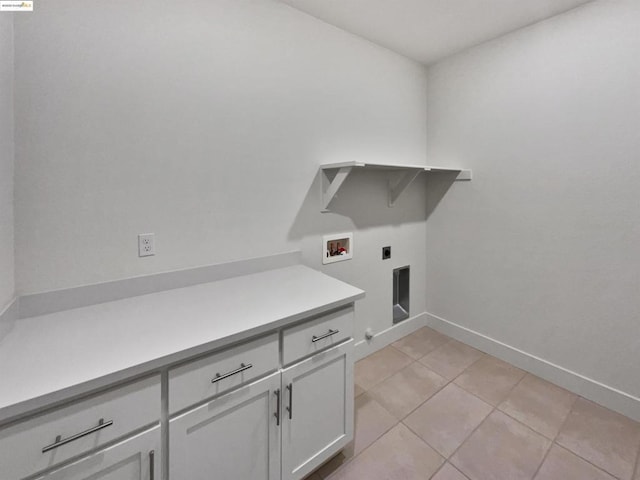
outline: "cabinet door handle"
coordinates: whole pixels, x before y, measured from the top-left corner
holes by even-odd
[[[317,336],[314,335],[312,338],[312,342],[314,342],[314,343],[318,341],[336,334],[340,332],[336,328],[336,330],[329,329],[329,331],[323,335]]]
[[[41,453],[45,453],[49,451],[93,433],[113,425],[113,421],[112,420],[105,422],[103,418],[100,418],[98,424],[99,425],[89,428],[89,429],[64,439],[62,439],[61,435],[58,435],[54,443],[44,447]]]
[[[230,372],[224,374],[216,373],[216,375],[211,381],[211,383],[215,383],[229,377],[244,371],[248,369],[252,368],[253,364],[247,364],[241,363],[240,367]]]
[[[290,384],[285,388],[287,388],[289,395],[289,405],[287,409],[289,415],[289,419],[292,419],[292,412],[293,390],[293,386],[294,385]]]
[[[276,407],[276,411],[274,415],[276,419],[276,425],[279,426],[280,424],[281,405],[280,398],[280,389],[278,389],[274,391],[274,393],[276,397],[277,406]]]
[[[156,451],[152,450],[149,453],[149,480],[154,480],[155,478],[155,452]]]

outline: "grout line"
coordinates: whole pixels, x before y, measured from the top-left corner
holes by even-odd
[[[475,433],[486,421],[496,410],[496,407],[493,407],[493,409],[472,431],[465,439],[454,451],[449,457],[450,460],[459,450],[460,450],[462,446],[466,444],[467,442]],[[452,462],[452,465],[458,469],[464,474],[465,472],[463,471],[458,467],[454,464]]]
[[[430,478],[431,479],[435,478],[436,475],[448,465],[465,478],[463,479],[469,480],[469,477],[463,473],[456,467],[447,460],[445,460],[445,461],[441,466]]]
[[[493,408],[482,420],[479,425],[475,428],[471,432],[449,457],[444,457],[449,461],[462,446],[486,420],[490,416],[497,411],[512,419],[517,423],[534,433],[549,441],[549,446],[541,462],[538,466],[536,473],[544,462],[553,444],[553,440],[538,432],[528,425],[498,408],[509,398],[514,389],[530,374],[525,371],[523,376],[514,384],[505,397],[499,404],[495,406],[472,392],[469,391],[455,382],[456,386]],[[443,456],[442,454],[414,431],[412,430],[410,426],[404,423],[404,420],[416,410],[431,399],[445,388],[461,375],[474,364],[482,358],[486,357],[486,354],[477,359],[468,366],[459,374],[451,380],[439,390],[423,402],[410,413],[402,419],[402,423],[413,432],[430,447]],[[563,422],[563,426],[573,407],[572,402],[569,413]],[[454,464],[450,464],[455,468],[458,469]],[[574,404],[577,399],[577,395],[576,397]]]
[[[560,434],[564,428],[569,419],[578,400],[585,397],[577,395],[570,409],[569,413],[563,422],[558,432],[553,441],[554,445],[565,450],[574,455],[585,462],[589,464],[598,470],[605,473],[613,478],[617,479],[620,478],[592,462],[591,460],[587,459],[567,446],[563,445],[557,441]],[[584,399],[588,401],[588,399]]]
[[[395,350],[408,358],[411,362],[394,371],[389,375],[382,378],[375,383],[371,385],[368,389],[364,389],[360,384],[360,387],[366,392],[367,392],[380,384],[389,378],[410,365],[416,361],[411,357],[394,347],[390,343],[390,346]],[[381,351],[384,350],[385,346],[383,349],[379,350],[364,358],[358,361],[361,362]],[[354,385],[355,383],[355,377],[354,379]]]
[[[558,443],[556,441],[558,437],[564,428],[567,423],[580,396],[576,395],[576,396],[569,409],[569,412],[563,421],[558,430],[553,440],[554,443]]]
[[[483,354],[468,365],[457,375],[451,379],[445,377],[420,361],[421,360],[432,353],[455,340],[451,339],[452,340],[444,343],[444,344],[419,358],[414,363],[418,363],[431,372],[446,380],[446,383],[412,410],[399,421],[413,432],[413,431],[409,426],[404,423],[404,420],[443,390],[452,383],[469,368],[485,356],[484,352],[480,352]],[[469,392],[468,392],[490,406],[492,405]],[[430,445],[431,448],[434,448]],[[456,386],[460,386],[456,384]],[[415,432],[417,436],[417,432]]]
[[[601,467],[586,459],[576,453],[572,451],[568,448],[553,441],[553,445],[563,450],[564,450],[577,457],[581,460],[588,464],[600,472],[602,472],[608,476],[612,478],[617,480],[621,480],[619,477],[609,472]]]
[[[554,445],[554,442],[552,441],[547,449],[542,459],[531,478],[533,480],[535,479],[539,472],[541,468],[544,464],[551,450]]]
[[[399,421],[408,428],[430,447],[443,456],[440,452],[421,437],[408,425],[404,421],[418,409],[424,405],[425,403],[429,401],[448,386],[453,384],[468,394],[476,398],[493,409],[484,417],[480,423],[483,423],[486,418],[497,408],[490,403],[464,388],[456,383],[455,380],[465,372],[473,365],[483,358],[488,354],[482,353],[483,354],[467,366],[457,375],[451,379],[447,379],[430,368],[417,360],[423,366],[433,372],[448,380],[446,384],[441,387],[440,389],[430,396]],[[476,430],[474,429],[462,443],[464,443],[471,435]],[[453,453],[448,457],[444,457],[448,460],[454,454]],[[427,354],[420,359],[425,357],[430,354]]]
[[[454,382],[458,378],[472,366],[483,358],[486,358],[487,354],[482,351],[483,355],[470,364],[465,369],[452,379],[437,392],[419,406],[418,408],[435,396],[436,394],[440,392],[449,385],[453,384],[467,393],[478,399],[487,405],[492,408],[492,409],[451,454],[446,458],[447,463],[486,420],[497,408],[490,403],[471,392]],[[439,454],[441,453],[418,435],[419,438],[431,448],[432,448]],[[460,471],[466,477],[468,476],[451,462],[448,462],[455,468]],[[412,431],[410,427],[403,422],[408,416],[403,419],[402,423]]]
[[[393,429],[398,426],[402,422],[398,422],[395,424],[378,437],[366,447],[362,451],[348,459],[347,460],[345,456],[346,461],[340,465],[337,469],[333,471],[327,476],[322,478],[322,480],[325,480],[330,478],[334,475],[361,455],[370,448]],[[317,471],[315,472],[319,475]]]
[[[324,480],[329,478],[367,450],[390,431],[401,424],[412,432],[418,438],[446,460],[434,474],[434,476],[448,463],[466,477],[468,476],[454,464],[450,460],[468,441],[493,413],[498,411],[534,433],[549,441],[549,446],[531,479],[536,477],[546,461],[550,452],[554,445],[575,455],[595,468],[613,477],[619,478],[557,442],[559,436],[569,419],[579,398],[585,398],[575,394],[575,398],[569,409],[569,412],[564,419],[553,438],[547,437],[508,413],[501,410],[500,406],[507,400],[515,388],[523,382],[527,375],[537,376],[525,371],[523,376],[510,388],[504,399],[495,406],[454,381],[481,359],[491,355],[485,353],[468,365],[457,375],[450,380],[440,374],[420,361],[427,356],[455,340],[449,336],[450,340],[435,348],[418,359],[413,358],[391,344],[388,345],[413,361],[406,365],[372,386],[368,389],[362,389],[363,393],[367,393],[376,386],[416,362],[430,371],[447,380],[447,382],[410,412],[399,420],[392,415],[397,422],[375,439],[365,448],[342,464],[327,477],[323,477]],[[417,410],[452,383],[467,393],[475,397],[491,407],[492,409],[451,454],[447,457],[432,446],[408,425],[404,421]],[[635,467],[632,471],[632,475],[640,473],[640,449],[636,454]],[[370,398],[387,411],[389,411],[374,398]],[[508,362],[504,362],[510,365],[516,367]]]

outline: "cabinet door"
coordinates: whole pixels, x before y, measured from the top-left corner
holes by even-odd
[[[87,456],[71,464],[39,477],[38,480],[161,480],[160,464],[161,460],[161,444],[160,427],[155,427],[103,450]]]
[[[169,468],[171,480],[209,480],[213,479],[236,480],[277,480],[280,476],[280,429],[276,415],[278,407],[278,398],[280,390],[280,374],[276,373],[270,376],[220,397],[170,420],[169,435]]]
[[[297,480],[302,478],[335,454],[353,439],[353,412],[354,408],[353,391],[353,340],[313,356],[284,370],[282,376],[283,421],[282,426],[282,480]]]

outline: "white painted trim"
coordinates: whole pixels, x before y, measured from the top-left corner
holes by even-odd
[[[194,268],[141,276],[96,284],[27,295],[19,297],[19,318],[25,318],[40,315],[127,298],[205,283],[297,265],[301,263],[301,251],[293,251],[280,254]]]
[[[16,320],[18,319],[18,298],[14,298],[0,313],[0,345],[3,339],[14,329]]]
[[[426,313],[426,324],[433,329],[501,359],[518,367],[610,409],[640,422],[640,398],[627,393],[570,370],[546,360],[511,346],[485,335],[432,314]]]
[[[4,310],[0,311],[0,324],[11,321],[15,320],[17,318],[18,308],[18,298],[14,298],[5,306]]]
[[[378,333],[370,340],[362,340],[357,342],[355,346],[355,357],[356,361],[361,359],[413,332],[427,325],[427,314],[423,313],[416,316],[409,318]]]

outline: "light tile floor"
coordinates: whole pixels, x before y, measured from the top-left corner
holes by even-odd
[[[428,328],[423,328],[358,362],[355,369],[356,392],[355,396],[356,425],[354,442],[310,476],[306,480],[539,480],[640,480],[640,424]]]

